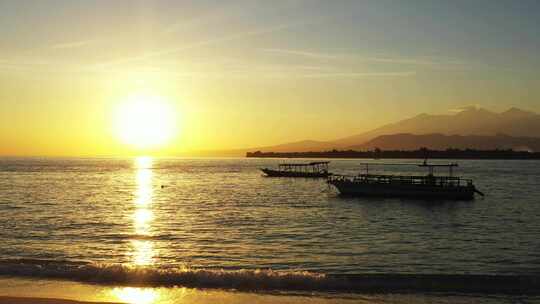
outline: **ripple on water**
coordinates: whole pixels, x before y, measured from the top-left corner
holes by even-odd
[[[521,274],[540,269],[540,263],[535,248],[540,248],[540,205],[536,203],[540,190],[535,184],[540,176],[539,162],[460,161],[460,167],[466,176],[474,178],[478,187],[488,194],[485,198],[470,202],[447,202],[429,203],[414,200],[342,198],[322,180],[263,178],[257,168],[276,165],[280,160],[249,159],[156,159],[149,168],[137,168],[131,160],[111,159],[0,159],[0,216],[8,220],[0,221],[0,256],[64,258],[74,258],[111,263],[133,263],[134,259],[145,260],[157,268],[184,267],[247,269],[264,268],[306,270],[322,273],[466,273],[493,274],[510,273]],[[338,173],[352,173],[358,170],[357,160],[332,160],[331,169]]]

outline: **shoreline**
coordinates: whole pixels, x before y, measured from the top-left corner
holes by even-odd
[[[312,158],[339,159],[429,159],[476,160],[540,160],[540,152],[534,152],[507,150],[482,150],[466,149],[462,150],[458,149],[436,150],[425,149],[413,150],[376,150],[371,151],[343,150],[298,152],[293,151],[287,152],[273,152],[269,151],[265,152],[261,151],[249,152],[245,153],[246,158]]]
[[[212,272],[204,271],[169,273],[163,274],[156,272],[140,276],[136,272],[124,272],[119,279],[113,280],[109,277],[105,280],[85,280],[74,273],[67,273],[62,277],[30,276],[26,275],[18,276],[6,276],[0,275],[0,282],[19,281],[33,282],[40,281],[54,281],[62,285],[89,285],[99,289],[109,289],[113,287],[146,289],[173,288],[177,287],[210,291],[223,290],[253,293],[281,292],[298,293],[342,293],[351,295],[380,293],[384,294],[401,293],[411,294],[434,293],[445,293],[482,294],[521,295],[540,296],[540,275],[452,274],[420,274],[391,273],[337,274],[328,274],[324,275],[295,273],[286,274],[275,272]],[[3,294],[0,286],[0,296],[13,295],[8,292]],[[38,294],[34,296],[48,298],[48,294],[43,296]],[[28,294],[16,294],[16,296],[25,296]],[[102,274],[106,272],[105,268],[101,270]]]
[[[81,301],[65,299],[57,298],[28,297],[3,296],[0,295],[0,304],[59,304],[124,304],[119,302],[97,302]]]
[[[0,278],[0,304],[171,304],[190,303],[207,304],[222,303],[226,304],[247,303],[272,304],[277,303],[300,304],[343,304],[365,302],[377,304],[441,303],[463,303],[470,304],[489,299],[489,303],[498,304],[514,302],[518,300],[528,300],[532,302],[540,300],[540,295],[508,294],[499,294],[431,292],[410,293],[404,292],[387,293],[383,292],[363,293],[310,292],[306,293],[288,292],[244,292],[236,290],[188,288],[184,287],[150,287],[104,286],[67,281],[12,278]]]

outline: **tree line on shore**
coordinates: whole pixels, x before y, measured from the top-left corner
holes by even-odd
[[[304,152],[266,152],[258,151],[246,153],[246,157],[271,158],[359,158],[388,159],[422,159],[426,158],[439,159],[540,159],[540,152],[520,151],[509,149],[482,150],[468,149],[455,149],[451,148],[444,150],[432,150],[425,148],[421,148],[417,150],[383,150],[376,148],[377,149],[366,151],[344,150],[339,150]]]

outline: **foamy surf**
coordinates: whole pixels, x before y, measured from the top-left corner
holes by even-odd
[[[267,290],[324,292],[328,291],[353,292],[449,292],[515,294],[540,294],[540,276],[536,275],[451,275],[429,274],[359,274],[349,275],[327,274],[299,271],[250,270],[182,269],[158,269],[147,267],[135,267],[118,264],[102,264],[86,262],[22,259],[0,260],[0,275],[49,279],[59,279],[107,285],[122,285],[164,287],[179,286],[197,288],[215,288],[248,291],[263,291]]]

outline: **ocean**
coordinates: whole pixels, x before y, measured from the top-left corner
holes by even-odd
[[[123,289],[177,294],[182,290],[203,291],[232,299],[296,302],[313,301],[330,302],[403,303],[418,302],[509,303],[517,301],[540,301],[537,295],[521,292],[519,285],[537,284],[540,273],[540,161],[478,160],[460,160],[457,174],[474,179],[476,187],[487,195],[471,201],[431,201],[408,199],[342,197],[322,179],[265,178],[257,168],[274,166],[285,161],[299,162],[303,160],[219,158],[0,158],[0,282],[0,295],[24,289],[39,295],[55,286],[83,286],[88,294]],[[361,162],[383,162],[379,160],[336,160],[330,162],[330,172],[355,175],[362,170]],[[383,172],[402,174],[423,171],[415,166],[388,165]],[[172,296],[166,301],[125,301],[132,303],[178,303]],[[516,292],[500,292],[500,285],[515,284]],[[418,160],[389,160],[384,163],[418,163]],[[370,174],[383,170],[380,166],[370,166]],[[41,289],[27,289],[37,284]]]

